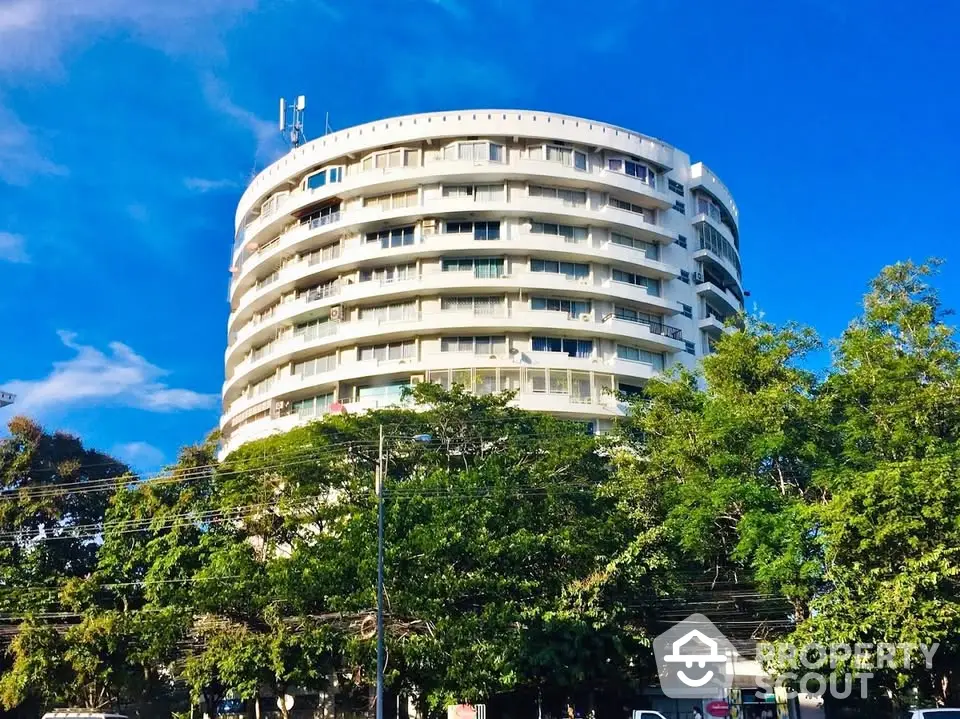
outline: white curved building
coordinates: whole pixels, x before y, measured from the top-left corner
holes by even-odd
[[[728,190],[709,169],[668,144],[629,130],[570,116],[515,110],[471,110],[390,118],[329,134],[297,148],[259,174],[245,191],[237,210],[221,425],[224,451],[331,411],[357,411],[396,403],[404,386],[417,382],[460,383],[481,393],[516,389],[518,405],[589,422],[595,430],[604,430],[621,410],[611,390],[632,390],[674,362],[693,363],[723,330],[723,318],[742,309],[738,210]]]

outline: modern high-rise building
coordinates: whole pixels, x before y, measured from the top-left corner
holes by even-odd
[[[629,130],[576,117],[530,111],[470,110],[396,117],[327,134],[293,150],[254,178],[237,209],[221,426],[224,450],[333,412],[354,412],[397,403],[404,387],[420,382],[458,383],[480,394],[514,389],[518,406],[580,420],[603,431],[621,411],[614,390],[633,391],[674,362],[693,364],[724,330],[724,319],[743,308],[737,207],[725,185],[705,166],[662,141]]]

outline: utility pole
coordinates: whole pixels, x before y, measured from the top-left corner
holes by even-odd
[[[377,666],[376,689],[376,719],[383,719],[384,663],[385,646],[384,637],[384,496],[385,466],[384,443],[384,431],[382,423],[379,427],[379,447],[376,477],[376,490],[378,509],[377,604]]]
[[[385,507],[385,484],[387,473],[387,456],[384,445],[384,428],[382,423],[379,427],[379,447],[376,474],[376,490],[378,517],[377,569],[377,656],[376,699],[376,719],[383,719],[384,666],[385,662],[384,615],[384,529]],[[429,445],[433,438],[431,434],[423,433],[407,438],[422,445]]]

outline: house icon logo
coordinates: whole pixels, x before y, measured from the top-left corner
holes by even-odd
[[[658,667],[661,687],[665,695],[671,698],[700,698],[705,699],[723,697],[732,685],[732,660],[734,647],[705,615],[693,614],[658,636],[653,643]]]

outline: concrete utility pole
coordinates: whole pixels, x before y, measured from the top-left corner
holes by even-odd
[[[13,404],[15,400],[15,395],[4,391],[0,390],[0,408]]]
[[[385,483],[387,475],[387,456],[384,443],[384,426],[379,426],[378,457],[375,488],[378,508],[377,574],[376,594],[377,598],[377,666],[375,719],[383,719],[384,670],[385,656],[384,607],[384,557]],[[427,444],[432,443],[432,436],[428,434],[419,434],[409,438],[416,443]]]

